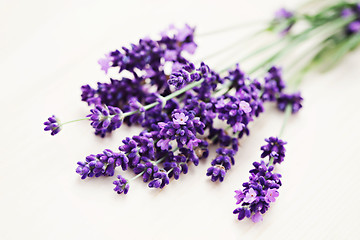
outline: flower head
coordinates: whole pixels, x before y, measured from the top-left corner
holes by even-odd
[[[53,115],[47,119],[49,120],[45,122],[44,123],[45,126],[44,131],[51,131],[51,135],[55,135],[60,132],[61,128],[61,125],[58,119]]]
[[[155,180],[150,181],[148,185],[151,188],[161,188],[161,189],[167,185],[168,183],[169,185],[169,179],[168,174],[164,171],[161,171],[157,172],[153,175],[154,179]]]
[[[95,108],[90,110],[91,112],[92,113],[86,116],[90,118],[91,124],[96,130],[95,134],[99,134],[103,137],[105,136],[106,132],[110,132],[118,128],[122,125],[123,119],[123,115],[122,111],[118,108],[117,107],[97,105]]]
[[[261,157],[262,158],[269,156],[269,160],[271,158],[273,158],[273,163],[275,164],[279,163],[280,164],[284,159],[286,150],[285,147],[286,142],[276,137],[271,137],[267,139],[264,140],[269,144],[267,144],[261,147],[262,152]]]
[[[298,112],[302,107],[302,103],[303,99],[301,96],[300,92],[296,92],[298,93],[289,94],[281,93],[279,97],[277,99],[277,106],[279,110],[284,111],[285,111],[287,105],[291,104],[292,112],[293,114]]]
[[[127,170],[129,161],[126,155],[122,153],[116,153],[106,148],[102,153],[94,155],[92,154],[86,157],[85,162],[77,162],[78,166],[76,172],[80,175],[82,179],[89,177],[112,176],[114,175],[115,167],[121,166],[123,170]]]
[[[267,101],[275,101],[278,94],[280,94],[285,87],[286,86],[284,81],[283,81],[281,68],[274,66],[272,66],[268,71],[267,76],[266,74],[265,79],[264,90],[262,96],[261,95],[262,100]]]
[[[118,180],[116,180],[112,183],[115,185],[114,191],[118,193],[119,194],[123,194],[121,193],[127,194],[130,186],[129,183],[129,181],[124,178],[120,175],[117,176]]]

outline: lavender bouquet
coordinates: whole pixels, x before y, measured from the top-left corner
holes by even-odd
[[[253,222],[262,221],[262,216],[279,195],[279,189],[281,185],[281,175],[275,172],[275,165],[283,163],[285,156],[285,141],[281,139],[289,117],[301,109],[303,100],[298,89],[299,85],[307,72],[316,68],[331,69],[344,55],[358,46],[360,42],[360,4],[342,1],[320,9],[314,14],[289,11],[283,8],[277,11],[273,20],[260,32],[250,37],[258,38],[263,34],[273,34],[276,39],[273,43],[264,45],[230,66],[218,71],[205,63],[206,59],[197,65],[191,58],[197,47],[196,38],[226,31],[235,30],[239,27],[227,28],[209,33],[197,34],[194,27],[187,25],[180,28],[172,26],[162,31],[156,39],[146,38],[140,39],[138,43],[108,53],[98,61],[104,73],[118,71],[118,79],[110,78],[109,82],[99,83],[95,86],[85,85],[81,87],[81,98],[90,108],[90,113],[84,118],[62,123],[53,114],[45,123],[45,131],[50,131],[52,136],[58,134],[67,123],[84,120],[89,121],[98,136],[105,137],[125,124],[142,128],[138,135],[125,137],[117,152],[106,148],[102,153],[87,155],[84,161],[78,161],[76,171],[82,179],[101,176],[116,177],[113,183],[115,192],[119,194],[128,194],[131,182],[140,177],[151,188],[163,188],[170,183],[170,179],[178,180],[182,174],[187,174],[190,164],[197,166],[201,159],[208,159],[211,144],[216,146],[216,157],[208,162],[209,166],[206,173],[212,182],[223,182],[226,175],[234,164],[239,147],[239,140],[250,133],[251,123],[265,110],[264,103],[268,102],[276,104],[277,108],[285,113],[282,127],[277,135],[265,139],[266,143],[261,149],[261,161],[254,161],[248,182],[243,183],[241,189],[235,191],[236,202],[239,206],[234,211],[239,220],[250,217]],[[293,53],[295,49],[310,43],[310,49],[305,49],[292,66],[293,75],[286,82],[283,77],[283,70],[277,64],[281,59]],[[239,65],[259,55],[265,56],[254,68],[243,70]],[[117,174],[118,169],[133,172],[134,177],[129,179]]]

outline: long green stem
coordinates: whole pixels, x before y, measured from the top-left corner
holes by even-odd
[[[229,31],[242,29],[242,27],[246,27],[259,24],[260,23],[269,22],[267,21],[253,21],[255,22],[250,22],[238,24],[231,26],[219,29],[214,30],[212,31],[201,33],[195,33],[196,38],[197,37],[201,37],[213,35],[220,33],[227,32]]]
[[[89,117],[87,118],[78,119],[70,121],[63,123],[60,124],[60,126],[64,126],[63,125],[75,122],[80,121],[87,120],[91,119]]]
[[[285,115],[284,120],[279,133],[278,136],[279,137],[281,137],[283,135],[284,131],[285,128],[289,118],[292,112],[292,105],[290,104],[288,104],[285,109]]]
[[[206,60],[207,61],[220,54],[224,53],[233,49],[233,47],[235,47],[239,45],[241,43],[243,44],[251,40],[255,37],[265,32],[267,30],[261,30],[249,36],[239,38],[239,39],[232,43],[206,56],[194,63],[198,63]]]

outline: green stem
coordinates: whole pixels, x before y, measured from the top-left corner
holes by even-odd
[[[88,120],[91,118],[89,117],[86,118],[78,119],[70,121],[63,123],[62,123],[58,126],[64,126],[62,125],[69,124],[70,123],[79,121]]]
[[[213,35],[220,33],[226,32],[234,30],[241,29],[243,27],[255,25],[261,23],[268,22],[266,21],[256,21],[254,22],[248,23],[250,22],[238,24],[224,28],[219,29],[207,32],[195,34],[195,37],[201,37]]]
[[[204,57],[196,62],[195,63],[203,62],[203,61],[211,59],[216,56],[218,56],[218,55],[233,49],[233,47],[235,47],[239,45],[241,43],[245,43],[257,36],[265,32],[267,30],[261,30],[249,36],[243,37],[242,37],[236,41],[216,51],[211,54]]]
[[[275,41],[272,43],[254,51],[253,51],[244,57],[235,62],[237,63],[240,63],[253,57],[271,48],[272,48],[282,42],[286,38],[282,38],[282,39]],[[232,64],[223,69],[218,72],[221,73],[222,73],[226,71],[232,67],[233,67],[234,63],[232,63]]]
[[[129,182],[133,181],[138,178],[144,174],[146,170],[143,171],[132,178],[127,182],[131,183]]]
[[[292,105],[290,104],[288,104],[285,109],[285,115],[284,120],[279,133],[278,136],[279,138],[283,135],[284,131],[285,128],[289,118],[292,112]]]

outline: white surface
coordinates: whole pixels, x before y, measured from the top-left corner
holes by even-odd
[[[136,41],[140,37],[158,32],[171,23],[188,23],[198,26],[199,33],[231,24],[269,18],[274,10],[283,5],[285,1],[197,1],[5,1],[0,1],[0,44],[1,114],[0,239],[274,239],[359,239],[359,181],[360,115],[358,111],[360,82],[359,51],[350,55],[335,69],[325,74],[309,75],[301,87],[305,99],[303,110],[289,121],[284,137],[288,141],[286,161],[276,170],[284,176],[279,198],[265,215],[263,223],[255,224],[247,220],[239,222],[232,213],[235,207],[234,190],[241,187],[242,182],[247,181],[252,162],[258,160],[263,139],[278,132],[283,118],[272,106],[252,125],[251,136],[243,140],[241,148],[236,158],[237,162],[222,184],[212,184],[205,173],[210,161],[190,168],[190,172],[160,191],[148,188],[140,180],[133,182],[128,196],[119,196],[112,191],[112,178],[87,179],[83,182],[75,172],[76,162],[84,160],[85,155],[101,152],[104,148],[116,149],[124,137],[137,133],[139,129],[124,127],[109,138],[103,139],[94,136],[91,128],[86,121],[67,126],[56,138],[42,131],[42,124],[50,114],[55,114],[65,121],[80,117],[88,113],[88,107],[80,99],[80,86],[88,83],[93,85],[106,79],[96,62],[106,52]],[[224,37],[220,36],[199,39],[200,47],[196,57],[204,56],[227,43],[233,42],[237,36]],[[288,7],[297,5],[299,1],[285,2]],[[242,57],[241,50],[232,54]]]

